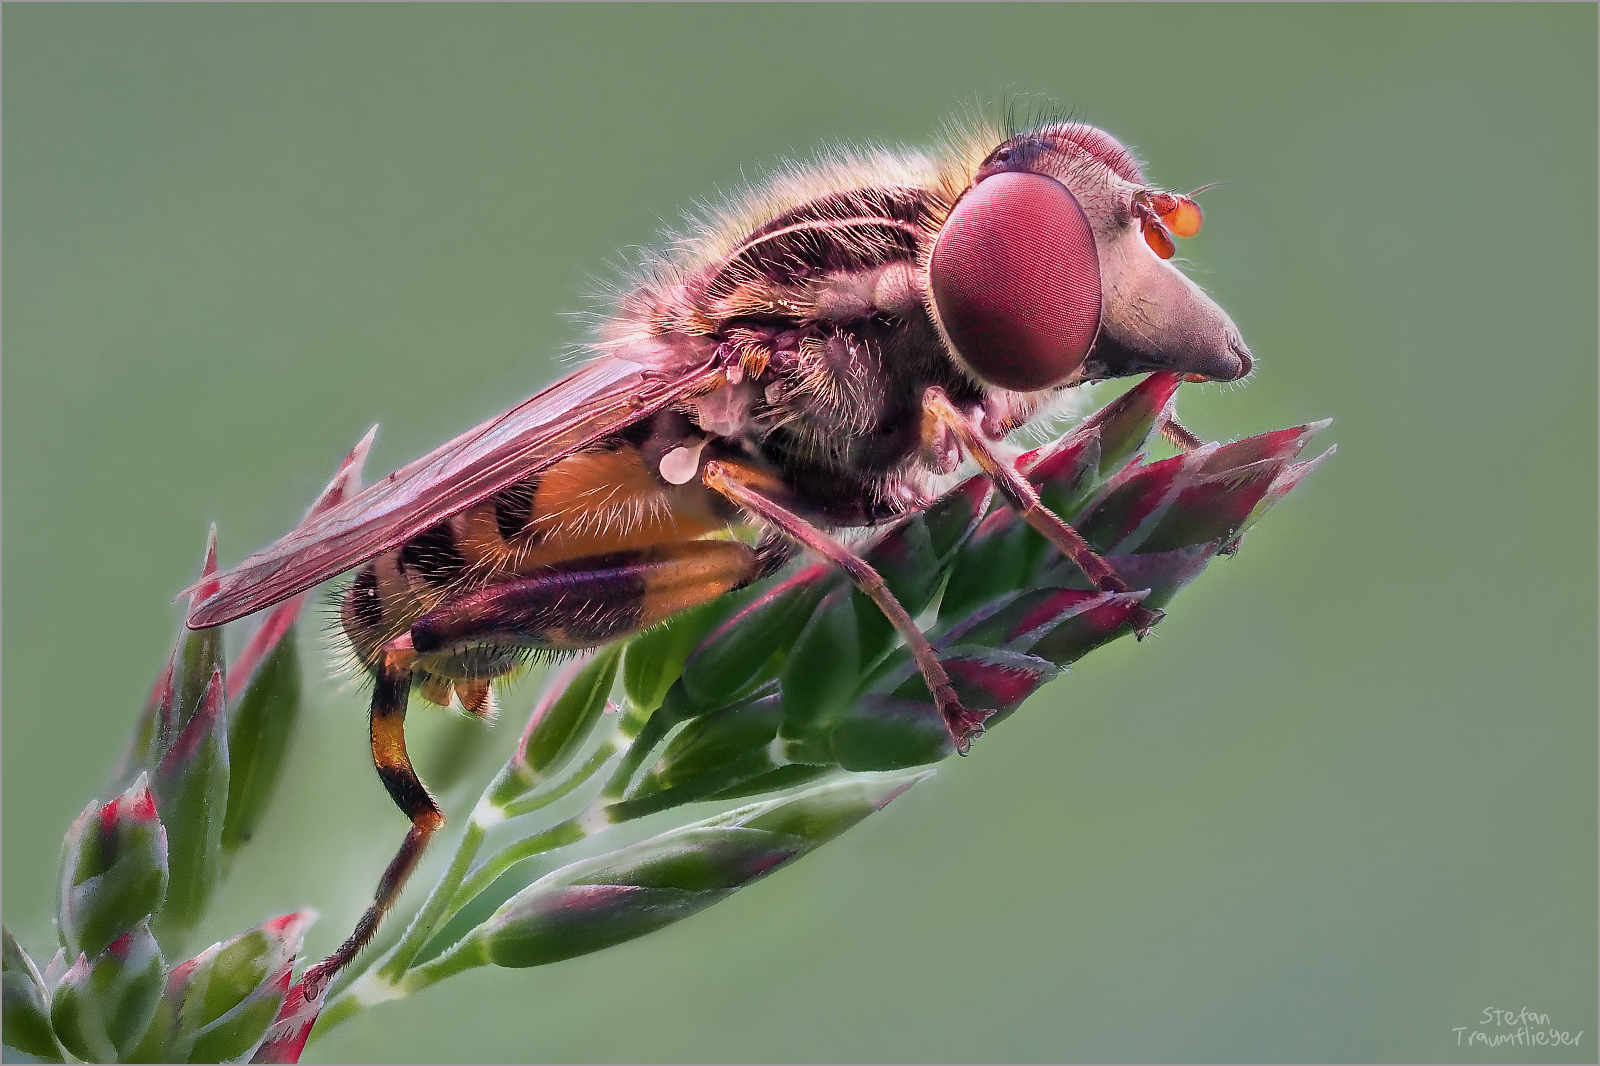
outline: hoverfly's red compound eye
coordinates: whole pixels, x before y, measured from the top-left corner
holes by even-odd
[[[1096,336],[1101,314],[1101,282],[1094,235],[1079,201],[1061,183],[1040,174],[1013,172],[996,174],[976,186],[957,205],[938,236],[929,262],[929,282],[935,311],[956,356],[981,380],[1014,391],[1036,391],[1065,382],[1082,364]]]

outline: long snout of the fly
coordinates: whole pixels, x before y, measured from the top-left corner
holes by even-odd
[[[1155,256],[1135,234],[1132,240],[1120,240],[1102,259],[1104,294],[1100,332],[1087,360],[1096,375],[1112,377],[1157,370],[1170,370],[1210,380],[1233,381],[1249,374],[1254,364],[1250,351],[1232,318],[1182,272]]]

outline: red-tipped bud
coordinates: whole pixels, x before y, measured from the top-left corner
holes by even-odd
[[[281,1008],[287,1007],[293,965],[307,929],[315,918],[314,911],[298,911],[275,918],[224,943],[216,944],[172,969],[150,1028],[136,1055],[139,1061],[194,1062],[240,1061],[250,1056],[267,1035]]]
[[[588,953],[646,934],[697,912],[845,831],[926,776],[926,772],[887,779],[839,781],[671,831],[613,853],[573,864],[549,874],[507,901],[474,933],[466,946],[480,961],[508,967],[536,966]]]
[[[157,813],[147,776],[143,774],[123,793],[104,804],[92,803],[72,825],[63,844],[58,920],[62,942],[71,957],[82,953],[93,959],[161,907],[168,886],[168,836]]]
[[[221,875],[221,840],[227,805],[230,772],[223,678],[220,669],[214,670],[193,713],[170,738],[153,779],[155,797],[170,838],[173,861],[166,902],[155,922],[161,936],[191,928],[200,918]]]
[[[106,950],[92,959],[81,954],[54,990],[51,1006],[52,1026],[64,1045],[75,1055],[90,1062],[124,1061],[145,1035],[154,1016],[163,986],[165,969],[159,947],[143,921],[135,929],[119,937]]]

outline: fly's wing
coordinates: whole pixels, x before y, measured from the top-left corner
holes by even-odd
[[[635,421],[716,383],[716,372],[705,364],[675,377],[649,373],[643,365],[614,355],[597,361],[501,415],[452,440],[327,511],[313,516],[271,545],[251,555],[229,570],[205,579],[217,589],[192,607],[187,623],[190,628],[212,627],[260,610],[399,545],[433,525]]]

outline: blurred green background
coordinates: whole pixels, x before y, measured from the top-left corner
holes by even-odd
[[[207,522],[219,521],[224,563],[283,533],[367,426],[384,423],[368,472],[377,476],[536,389],[558,372],[595,284],[689,206],[834,140],[926,144],[962,104],[1030,92],[1052,97],[1137,147],[1153,180],[1182,190],[1208,182],[1206,230],[1183,248],[1260,358],[1248,386],[1185,389],[1180,410],[1196,431],[1223,439],[1332,415],[1339,453],[1178,601],[1155,640],[1100,652],[940,774],[811,859],[664,934],[538,971],[478,971],[351,1022],[311,1049],[307,1060],[1594,1060],[1596,1037],[1596,8],[1577,6],[1083,7],[7,6],[4,11],[4,885],[6,922],[46,956],[60,834],[107,775],[179,621],[169,598],[195,575]],[[403,828],[368,765],[362,695],[335,684],[313,650],[311,704],[270,823],[229,878],[201,944],[301,904],[322,910],[307,950],[330,950],[352,922]],[[1578,1049],[1458,1049],[1454,1026],[1479,1027],[1483,1009],[1527,1007],[1584,1036]],[[414,749],[439,739],[439,716],[421,715]],[[536,685],[510,699],[503,748]]]

